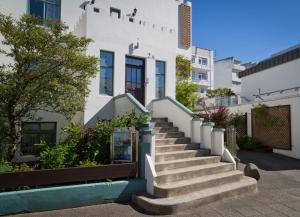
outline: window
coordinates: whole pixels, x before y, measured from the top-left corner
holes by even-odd
[[[165,96],[165,62],[160,61],[156,61],[156,98],[161,98]]]
[[[202,58],[200,56],[198,59],[198,62],[201,66],[202,62]]]
[[[207,58],[200,57],[198,58],[198,62],[200,65],[204,65],[207,66],[208,64],[208,59]]]
[[[206,93],[207,91],[207,89],[203,87],[200,87],[200,93]]]
[[[55,145],[56,141],[56,123],[54,122],[24,122],[22,125],[22,129],[21,134],[22,132],[21,143],[21,150],[23,154],[39,154],[40,151],[38,147],[35,146],[35,144],[40,144],[44,142],[48,145]]]
[[[61,0],[29,0],[29,12],[30,14],[41,18],[44,20],[60,20],[61,10]]]
[[[100,11],[100,9],[95,7],[93,9],[95,13],[99,13]]]
[[[117,17],[119,20],[121,17],[121,10],[114,8],[111,7],[110,10],[110,16]]]
[[[193,71],[192,74],[192,79],[193,81],[196,80],[196,72]]]
[[[198,78],[199,76],[199,80],[207,81],[208,79],[208,75],[205,73],[199,73]]]
[[[193,54],[192,59],[192,63],[195,63],[195,60],[196,58]]]
[[[113,83],[114,63],[114,53],[106,51],[100,51],[100,94],[109,95],[109,96],[113,96]]]
[[[206,58],[202,58],[202,65],[203,65],[207,66],[208,64],[208,59]]]

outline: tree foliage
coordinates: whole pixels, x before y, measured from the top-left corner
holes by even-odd
[[[191,61],[185,57],[179,54],[176,58],[176,74],[177,78],[176,87],[176,99],[185,106],[192,110],[195,110],[195,106],[199,99],[197,95],[196,94],[198,88],[197,85],[190,82],[188,80],[191,76],[191,69],[192,69],[191,65]]]
[[[9,143],[17,144],[20,125],[22,118],[34,118],[36,111],[43,110],[60,113],[69,118],[73,116],[77,111],[83,110],[85,102],[85,97],[89,94],[88,87],[90,80],[95,75],[98,70],[97,62],[98,58],[85,55],[85,51],[92,40],[82,37],[78,37],[67,31],[67,26],[60,22],[48,21],[45,27],[39,18],[28,15],[23,15],[18,21],[11,17],[0,14],[0,33],[3,37],[2,43],[6,49],[0,50],[0,55],[5,56],[8,61],[0,66],[0,112],[6,121],[8,128]]]
[[[193,111],[194,109],[195,111],[195,106],[199,99],[195,92],[197,92],[197,88],[198,88],[196,84],[191,83],[187,81],[177,81],[176,86],[176,99],[182,104]]]
[[[210,98],[221,96],[221,97],[224,96],[231,96],[236,94],[229,88],[218,88],[213,90],[208,90],[207,92],[207,96]]]
[[[178,79],[181,79],[186,80],[190,78],[191,74],[191,61],[182,55],[177,55],[176,60],[176,75]]]

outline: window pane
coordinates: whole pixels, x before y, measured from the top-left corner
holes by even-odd
[[[53,4],[55,3],[46,3],[45,8],[46,6],[45,11],[46,13],[45,18],[48,19],[56,20],[60,20],[60,3],[59,5],[56,1],[52,1],[57,3]]]
[[[206,58],[202,58],[202,63],[203,65],[207,65],[208,63],[208,59]]]
[[[39,154],[40,151],[39,148],[35,146],[35,144],[39,144],[42,142],[46,142],[47,145],[54,145],[56,142],[56,123],[46,123],[41,122],[37,123],[23,123],[22,125],[21,150],[23,154]]]
[[[165,62],[160,61],[156,61],[156,97],[159,98],[164,97],[165,95]]]
[[[113,54],[110,52],[101,51],[101,57],[100,55],[101,61],[101,66],[106,67],[112,67],[113,65]]]
[[[114,60],[113,53],[111,52],[101,51],[100,54],[101,63],[99,64],[101,65],[100,70],[100,94],[104,94],[112,96],[113,94],[113,68]]]
[[[37,123],[23,123],[22,129],[25,131],[32,131],[33,130],[34,131],[38,131],[39,129],[39,124]]]
[[[30,0],[29,9],[30,14],[41,18],[44,18],[44,5],[43,1],[39,0]]]
[[[55,131],[56,129],[56,123],[41,123],[41,130],[45,130],[50,131],[48,130]]]

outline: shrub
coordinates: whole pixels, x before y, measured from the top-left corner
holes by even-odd
[[[240,126],[241,122],[242,124],[245,116],[245,115],[241,113],[232,113],[234,114],[230,114],[229,119],[229,124],[235,126],[233,127],[237,127]]]
[[[262,146],[261,142],[256,139],[252,137],[245,136],[245,137],[240,138],[237,143],[238,143],[239,148],[243,150],[256,150],[262,148]]]
[[[195,111],[195,106],[199,99],[195,92],[197,92],[197,85],[189,82],[187,81],[177,81],[176,84],[176,99],[182,104],[193,111],[194,109]]]
[[[68,138],[64,141],[57,145],[52,147],[46,147],[41,155],[40,167],[45,169],[52,168],[60,168],[80,166],[94,166],[100,164],[110,164],[110,150],[111,136],[114,129],[115,128],[135,127],[138,131],[147,121],[149,116],[143,115],[138,116],[133,112],[127,113],[123,116],[118,116],[110,120],[97,121],[95,125],[89,128],[72,123],[63,129],[68,134]]]
[[[9,172],[13,172],[14,170],[14,169],[9,162],[5,161],[1,161],[0,159],[0,173]]]
[[[216,127],[223,128],[224,128],[227,126],[229,118],[229,110],[224,106],[216,106],[209,108],[207,108],[204,104],[203,108],[204,108],[203,112],[199,114],[200,116],[200,117],[204,118],[205,121],[210,122],[214,122]]]
[[[212,90],[208,90],[207,93],[207,97],[211,98],[215,97],[230,96],[235,95],[233,91],[229,88],[219,88]]]

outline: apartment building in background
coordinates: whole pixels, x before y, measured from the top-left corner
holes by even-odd
[[[199,97],[203,97],[206,95],[208,88],[209,90],[212,86],[213,77],[214,73],[214,52],[211,50],[194,46],[192,48],[192,58],[191,56],[192,64],[192,74],[191,81],[196,84],[198,85],[198,91],[197,93],[201,96]]]
[[[233,57],[229,57],[224,59],[214,61],[214,73],[212,83],[212,89],[223,88],[228,88],[232,90],[235,95],[231,96],[221,97],[217,97],[209,101],[212,103],[218,106],[218,105],[222,105],[226,106],[235,105],[241,103],[241,80],[238,76],[238,73],[245,70],[249,67],[253,66],[254,64],[255,63],[250,63],[242,64],[241,61]]]
[[[166,96],[175,97],[176,69],[176,54],[188,55],[191,51],[191,3],[180,0],[96,0],[90,1],[78,0],[0,0],[0,12],[7,15],[11,15],[16,19],[26,13],[46,19],[62,20],[76,36],[84,36],[93,40],[85,54],[101,58],[100,69],[95,78],[91,80],[90,88],[90,94],[87,98],[84,113],[78,113],[77,121],[87,124],[99,119],[109,119],[114,115],[112,105],[113,97],[130,92],[141,105],[148,105],[152,100]],[[45,138],[50,138],[47,142],[54,143],[59,141],[61,129],[65,124],[66,120],[62,115],[44,112],[37,113],[41,118],[41,122],[32,122],[28,120],[23,123],[22,145],[28,147],[40,142],[41,135],[46,135]],[[0,56],[0,63],[12,61],[6,57]]]

